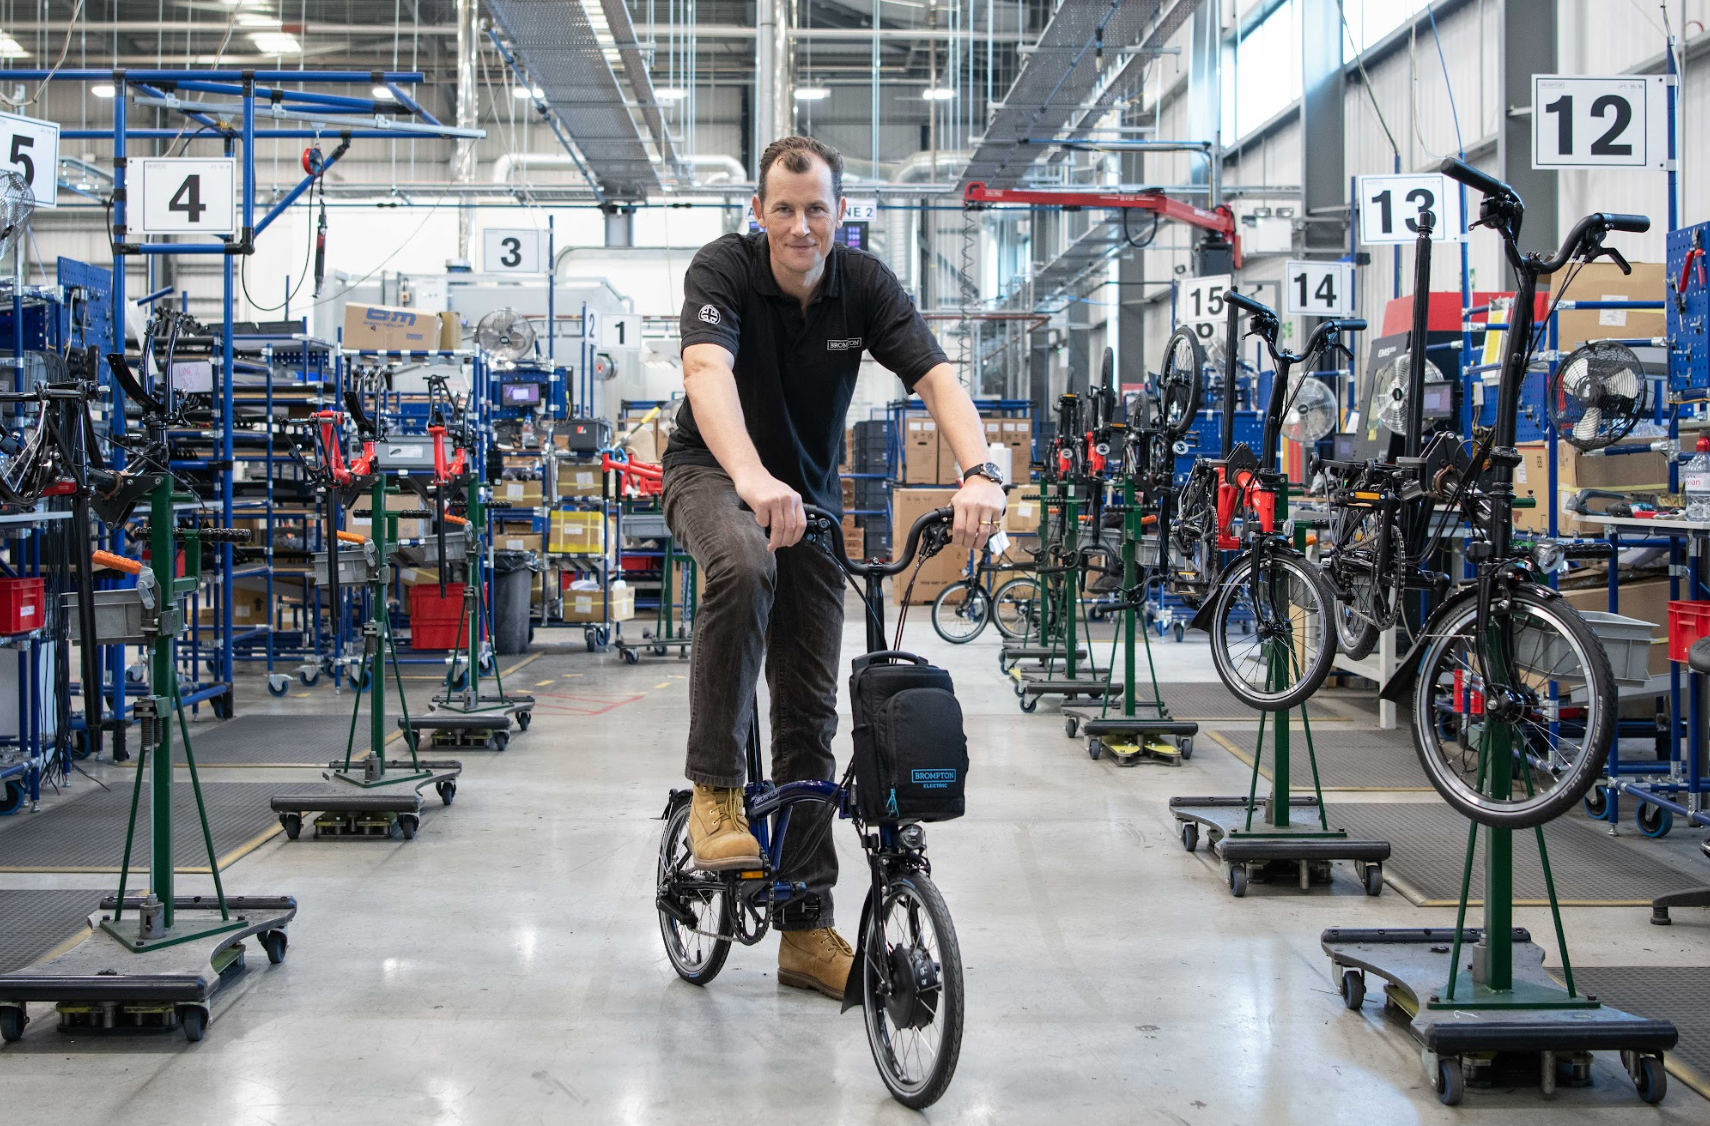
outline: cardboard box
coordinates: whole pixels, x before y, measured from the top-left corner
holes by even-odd
[[[940,445],[936,422],[924,415],[908,415],[904,422],[903,455],[903,485],[933,485],[939,483],[939,455]]]
[[[539,507],[543,502],[542,483],[539,479],[501,481],[493,486],[493,507],[525,508]]]
[[[1028,471],[1032,461],[1032,424],[1030,419],[1004,419],[1000,425],[1001,441],[1011,449],[1013,480],[1025,480],[1028,476]]]
[[[1662,453],[1588,455],[1564,441],[1558,443],[1557,481],[1558,485],[1558,535],[1601,536],[1604,530],[1603,526],[1581,520],[1561,508],[1583,487],[1621,492],[1666,492],[1669,462]],[[1515,471],[1515,497],[1538,497],[1538,507],[1514,512],[1515,528],[1532,532],[1548,531],[1548,473],[1547,446],[1543,443],[1526,443],[1517,447],[1522,459]],[[1617,444],[1616,449],[1623,445],[1645,445],[1641,442]]]
[[[597,497],[602,495],[602,485],[603,471],[597,466],[589,466],[561,461],[557,466],[557,496],[562,497]]]
[[[439,350],[454,351],[460,349],[462,342],[462,326],[459,316],[456,312],[444,311],[438,314],[439,324]]]
[[[548,541],[548,550],[555,553],[594,555],[600,554],[615,542],[615,527],[608,527],[605,516],[600,512],[558,511],[551,513]]]
[[[865,554],[865,532],[859,525],[857,518],[852,516],[844,516],[841,522],[842,534],[845,554],[852,560],[861,560]]]
[[[343,346],[350,349],[382,351],[421,351],[436,350],[441,347],[442,320],[433,313],[406,308],[353,303],[346,304],[343,331]]]
[[[540,553],[543,548],[543,534],[532,532],[521,533],[495,533],[492,542],[493,549],[498,551],[531,552]]]
[[[1670,666],[1667,643],[1667,607],[1669,600],[1669,582],[1665,577],[1637,582],[1619,584],[1618,611],[1622,616],[1649,622],[1656,626],[1651,642],[1649,669],[1652,676],[1668,672]],[[1580,611],[1608,612],[1608,590],[1605,582],[1593,587],[1564,591],[1564,599]]]
[[[566,622],[601,622],[606,620],[606,597],[604,592],[597,590],[564,590],[562,594],[562,620]],[[625,621],[633,619],[635,612],[635,588],[625,586],[612,590],[610,600],[610,621]]]
[[[1578,271],[1566,295],[1568,301],[1635,301],[1662,302],[1667,298],[1663,264],[1633,262],[1631,275],[1624,275],[1613,262],[1597,262],[1585,266]],[[1654,338],[1666,335],[1665,312],[1661,307],[1655,310],[1564,310],[1558,313],[1558,346],[1565,354],[1587,341],[1611,338]],[[1551,276],[1551,299],[1568,271]]]
[[[1038,533],[1040,516],[1040,503],[1035,500],[1024,500],[1018,499],[1024,490],[1015,490],[1010,493],[1005,514],[1005,531],[1012,536],[1018,534],[1034,535]]]
[[[542,464],[542,456],[537,453],[526,453],[522,454],[507,454],[501,455],[501,470],[538,471]]]
[[[960,578],[969,561],[968,553],[954,548],[948,548],[921,565],[913,566],[893,578],[893,598],[899,602],[908,594],[910,604],[930,604],[946,586]],[[950,504],[956,491],[952,488],[899,488],[892,492],[892,538],[893,552],[902,552],[909,528],[920,516],[934,509]],[[908,590],[913,580],[912,593]]]

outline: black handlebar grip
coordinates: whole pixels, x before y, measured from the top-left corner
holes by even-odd
[[[1342,318],[1335,321],[1335,325],[1339,331],[1352,332],[1365,331],[1369,324],[1364,318]]]
[[[1651,222],[1649,217],[1643,215],[1616,213],[1600,213],[1604,225],[1608,230],[1635,233],[1642,233],[1650,230]]]
[[[1246,295],[1231,290],[1225,292],[1224,299],[1226,303],[1255,314],[1267,314],[1274,315],[1274,311],[1262,303]]]
[[[1444,175],[1486,195],[1517,195],[1514,189],[1497,179],[1455,158],[1450,157],[1443,160],[1438,169]]]

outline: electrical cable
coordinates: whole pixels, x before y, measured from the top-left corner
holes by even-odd
[[[244,256],[239,266],[239,275],[240,287],[245,299],[254,310],[262,312],[274,312],[285,308],[300,292],[306,282],[310,263],[314,256],[316,245],[316,228],[311,224],[308,229],[309,237],[303,267],[294,290],[288,283],[285,299],[279,304],[270,306],[260,304],[250,294],[247,288],[247,276],[246,272],[248,256]],[[321,211],[323,222],[325,213],[324,186],[321,186]]]
[[[1373,110],[1396,158],[1400,157],[1399,147],[1376,99],[1370,78],[1363,61],[1363,53],[1355,52],[1355,64],[1362,78],[1362,83]],[[1336,0],[1340,21],[1349,42],[1353,43],[1353,35],[1346,16],[1344,0]]]
[[[47,75],[37,86],[36,92],[28,98],[20,101],[14,100],[0,93],[0,101],[15,108],[22,108],[36,103],[41,97],[53,77],[62,67],[69,52],[73,33],[77,29],[84,6],[84,0],[76,0],[70,17],[68,21],[65,35],[59,55]]]

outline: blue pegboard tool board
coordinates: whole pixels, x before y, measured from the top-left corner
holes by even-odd
[[[1710,284],[1710,254],[1710,223],[1703,223],[1670,232],[1667,237],[1667,334],[1670,342],[1669,362],[1670,391],[1691,398],[1701,398],[1710,393]]]

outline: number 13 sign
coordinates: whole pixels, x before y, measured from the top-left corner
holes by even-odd
[[[1360,238],[1362,244],[1410,243],[1416,240],[1418,230],[1417,217],[1421,210],[1431,211],[1434,221],[1432,241],[1457,241],[1462,237],[1458,186],[1437,172],[1417,174],[1360,176],[1357,180]]]

